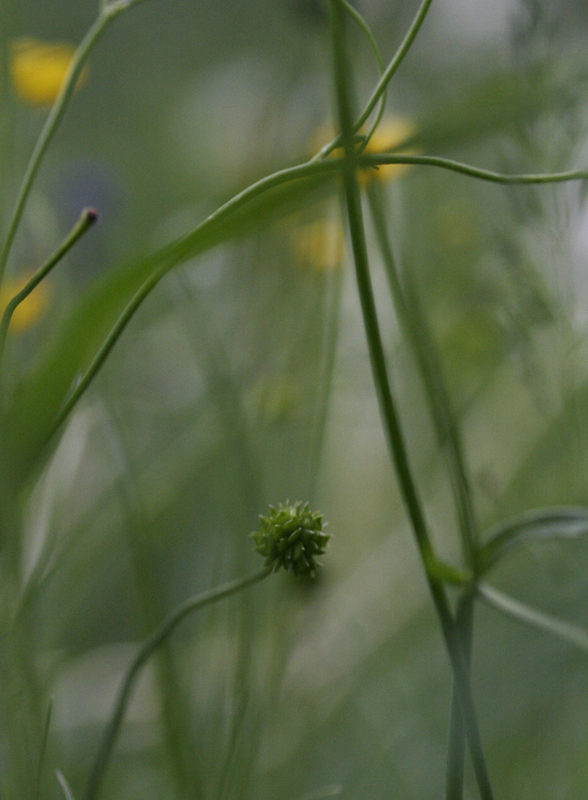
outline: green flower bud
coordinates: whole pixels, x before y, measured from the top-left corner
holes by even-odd
[[[265,557],[265,566],[271,567],[276,573],[282,566],[297,575],[308,575],[314,578],[316,569],[322,565],[317,556],[322,555],[330,538],[330,534],[323,532],[323,515],[318,512],[310,512],[308,503],[298,501],[292,505],[288,502],[277,509],[270,505],[270,513],[266,516],[260,515],[260,530],[251,534],[256,543],[256,551]]]

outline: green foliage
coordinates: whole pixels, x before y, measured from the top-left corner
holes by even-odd
[[[555,62],[549,50],[560,35],[539,2],[522,0],[513,27],[513,59],[477,46],[450,59],[432,43],[431,0],[423,0],[410,21],[402,3],[360,13],[345,0],[291,5],[315,28],[297,30],[283,3],[189,5],[181,11],[133,0],[104,0],[45,119],[10,93],[9,53],[29,14],[32,29],[54,31],[64,19],[79,34],[87,4],[64,0],[58,11],[7,2],[0,7],[1,164],[6,175],[0,195],[2,292],[7,292],[0,329],[0,796],[46,798],[75,796],[223,800],[331,797],[437,797],[444,772],[446,800],[479,797],[549,798],[558,784],[572,797],[587,793],[584,662],[588,641],[584,609],[588,521],[584,299],[579,275],[562,272],[571,259],[569,210],[582,214],[588,170],[575,168],[574,152],[584,133],[586,72],[582,47]],[[103,223],[90,233],[87,213],[62,241],[62,193],[81,211],[88,202],[66,177],[79,151],[92,162],[91,181],[106,167]],[[329,16],[337,125],[332,140],[309,148],[326,116],[324,54],[316,55]],[[51,314],[17,334],[17,313],[51,280]],[[246,534],[269,499],[294,495],[310,500],[272,507],[252,536],[265,565],[255,572]],[[378,151],[387,106],[405,114],[402,136]],[[526,638],[478,610],[479,603],[554,639]],[[316,505],[330,510],[338,545],[322,570],[319,559],[330,539]],[[281,568],[312,581],[275,580],[250,588]],[[346,261],[354,263],[360,303],[345,276]],[[380,75],[360,106],[374,58]],[[580,180],[578,195],[545,186]],[[453,685],[447,754],[444,761],[450,681]],[[433,36],[451,50],[441,24]],[[411,50],[423,27],[424,52]],[[485,584],[489,571],[506,592]]]

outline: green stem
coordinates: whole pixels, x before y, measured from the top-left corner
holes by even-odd
[[[522,603],[484,583],[479,583],[476,588],[476,592],[479,598],[498,611],[518,621],[540,630],[557,636],[572,644],[585,652],[588,652],[588,632],[579,627],[561,620]]]
[[[462,800],[463,794],[465,751],[465,732],[457,688],[454,680],[452,690],[451,705],[448,738],[446,784],[446,800]],[[474,608],[473,595],[471,590],[463,594],[459,601],[456,613],[456,629],[460,637],[467,668],[470,668],[473,634],[473,620]]]
[[[115,409],[106,405],[111,424],[106,429],[114,458],[121,466],[121,475],[115,481],[124,517],[123,529],[127,536],[134,581],[139,598],[146,632],[153,629],[161,617],[160,595],[154,588],[156,584],[148,538],[145,534],[148,529],[148,522],[140,490],[139,480],[126,445],[123,428],[116,416]],[[166,641],[160,649],[156,665],[159,690],[162,703],[162,720],[171,769],[176,781],[180,798],[190,797],[194,800],[201,800],[203,794],[196,764],[192,754],[188,755],[190,744],[188,733],[187,706],[177,676],[170,642]]]
[[[308,485],[311,498],[315,495],[317,491],[329,411],[338,340],[344,272],[342,265],[338,265],[334,276],[332,296],[329,301],[329,307],[326,317],[326,333],[323,344],[324,354],[323,362],[319,379],[317,404],[318,412],[313,426],[308,471],[309,476]]]
[[[341,0],[342,5],[347,12],[356,22],[363,31],[369,42],[375,57],[381,77],[383,75],[385,67],[377,42],[368,24],[358,11],[345,0]],[[382,118],[385,109],[386,99],[386,92],[385,89],[379,100],[378,109],[374,120],[359,149],[361,153],[367,146],[373,134],[377,128]]]
[[[441,157],[421,155],[404,155],[388,153],[374,154],[362,154],[358,161],[361,167],[376,167],[380,165],[422,165],[436,167],[452,171],[485,181],[507,185],[547,184],[578,180],[588,179],[588,169],[574,170],[555,173],[533,174],[505,174],[479,168],[449,159]]]
[[[143,0],[116,0],[110,3],[101,0],[99,7],[99,14],[78,47],[75,53],[59,93],[48,115],[35,146],[21,184],[4,243],[0,252],[0,285],[3,279],[8,259],[24,210],[29,195],[43,158],[63,117],[88,57],[114,17],[135,5]]]
[[[359,292],[372,370],[385,431],[401,490],[413,529],[429,587],[439,619],[452,668],[475,773],[482,800],[492,800],[493,795],[478,728],[467,670],[460,642],[442,582],[429,573],[428,564],[435,558],[415,484],[411,473],[406,449],[390,387],[369,272],[367,249],[359,191],[356,175],[356,158],[348,87],[349,83],[344,42],[342,9],[338,0],[331,0],[334,71],[339,121],[342,134],[345,156],[342,170],[350,233]]]
[[[302,180],[339,171],[343,163],[343,159],[332,159],[327,161],[312,160],[301,165],[287,168],[262,179],[241,192],[220,207],[188,234],[156,254],[152,258],[165,261],[142,285],[125,308],[78,385],[57,416],[50,435],[57,430],[90,384],[135,312],[163,276],[182,259],[184,251],[189,253],[195,239],[202,238],[244,206],[268,191],[294,180]],[[479,169],[445,159],[421,156],[397,156],[388,154],[362,155],[357,159],[358,166],[374,166],[380,164],[425,164],[441,167],[479,178],[499,183],[546,183],[588,178],[588,171],[578,171],[545,175],[523,175],[507,176]]]
[[[360,116],[352,127],[353,133],[357,132],[368,118],[378,102],[381,96],[384,94],[389,83],[407,54],[423,23],[431,4],[432,0],[423,0],[400,46],[373,91],[372,94]]]
[[[259,180],[224,204],[188,234],[156,254],[153,258],[165,261],[139,288],[118,319],[78,385],[56,418],[50,436],[57,430],[88,387],[135,312],[163,276],[182,259],[183,251],[189,252],[195,239],[203,237],[248,203],[269,191],[291,181],[331,174],[340,170],[343,163],[341,158],[324,161],[311,160],[303,164],[285,169]],[[400,156],[388,154],[364,155],[357,157],[358,166],[376,166],[380,164],[424,164],[441,167],[492,182],[509,184],[524,183],[549,183],[588,178],[588,170],[542,175],[503,175],[480,169],[446,159],[422,156]]]
[[[95,223],[98,218],[97,212],[93,209],[86,208],[82,213],[79,219],[71,231],[48,261],[39,268],[20,291],[8,302],[0,321],[0,364],[1,364],[10,323],[15,310],[62,259],[84,233]]]
[[[53,706],[53,698],[50,698],[45,718],[45,722],[42,736],[35,788],[34,800],[39,800],[41,793],[41,786],[46,753]]]
[[[56,769],[55,771],[55,775],[62,789],[64,796],[65,800],[75,800],[73,793],[64,775],[60,770]]]
[[[85,63],[91,51],[104,32],[115,14],[103,9],[100,13],[77,49],[71,64],[66,78],[58,96],[50,111],[33,151],[22,182],[9,225],[5,241],[0,252],[0,283],[2,282],[8,258],[28,197],[46,151],[57,129],[75,89]]]
[[[131,319],[142,303],[163,276],[167,270],[160,269],[153,273],[140,287],[124,309],[94,357],[87,369],[58,413],[47,436],[47,442],[53,437],[92,382]]]
[[[464,561],[470,569],[474,569],[475,536],[476,524],[467,474],[458,430],[453,417],[449,395],[446,388],[437,354],[416,294],[410,295],[401,285],[387,231],[383,197],[377,182],[369,181],[367,188],[367,196],[376,237],[385,268],[396,313],[403,333],[413,350],[425,391],[425,395],[440,447],[445,454],[458,517]]]
[[[408,52],[425,18],[431,4],[432,0],[423,0],[401,44],[373,91],[361,115],[351,127],[353,134],[357,133],[368,118],[380,99],[384,94],[390,81]],[[340,135],[330,143],[321,149],[315,158],[324,158],[335,149],[341,145],[343,140]]]
[[[153,260],[162,261],[160,265],[139,288],[121,313],[80,380],[58,413],[47,437],[47,442],[55,434],[91,383],[137,310],[159,282],[171,268],[181,261],[184,251],[188,252],[195,239],[204,236],[249,202],[268,191],[293,180],[300,180],[323,174],[328,175],[340,169],[341,159],[334,159],[328,162],[310,162],[283,170],[262,179],[241,192],[219,208],[188,234],[176,242],[164,248],[153,256]]]
[[[175,609],[167,619],[148,637],[139,650],[127,672],[119,692],[113,712],[104,734],[84,795],[85,800],[93,800],[96,796],[122,721],[136,678],[153,653],[165,642],[181,621],[195,611],[234,594],[245,588],[262,580],[271,573],[271,569],[262,567],[251,575],[234,580],[216,588],[204,592],[186,601]]]

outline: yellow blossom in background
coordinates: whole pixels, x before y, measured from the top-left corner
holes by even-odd
[[[13,333],[19,333],[23,332],[32,326],[44,312],[49,302],[50,296],[50,291],[46,282],[41,282],[24,301],[18,305],[12,317],[9,331]],[[0,291],[0,316],[10,301],[26,284],[31,276],[24,276],[16,279],[7,277],[3,282]]]
[[[288,227],[287,231],[292,250],[299,264],[320,271],[329,271],[338,268],[342,263],[344,252],[344,232],[340,219],[335,216],[321,218],[308,222],[294,222]]]
[[[67,43],[45,43],[29,38],[22,38],[12,42],[10,50],[10,73],[14,92],[20,100],[35,106],[49,106],[53,104],[63,83],[75,53],[75,48]],[[84,69],[78,81],[78,89],[88,72]]]
[[[413,148],[402,148],[403,143],[409,140],[416,133],[416,126],[409,120],[399,116],[387,115],[381,121],[365,149],[368,154],[401,151],[403,155],[416,154],[417,150]],[[372,178],[383,181],[396,179],[402,176],[411,167],[408,165],[382,165],[376,169],[370,168],[362,172],[359,177],[361,184]],[[313,140],[313,147],[314,153],[334,138],[333,129],[324,127]],[[339,150],[334,150],[333,154],[339,154]],[[362,129],[361,133],[367,133]]]
[[[273,376],[265,376],[246,394],[245,401],[248,411],[261,420],[272,425],[277,425],[286,423],[294,418],[302,405],[303,399],[300,384],[292,375]]]
[[[398,150],[404,142],[409,140],[415,134],[415,126],[409,121],[403,118],[391,116],[383,117],[383,119],[371,138],[365,150],[366,153],[380,153]],[[380,165],[377,170],[372,169],[362,174],[363,179],[375,178],[379,180],[392,180],[400,177],[411,167],[408,165]],[[402,153],[406,155],[417,153],[415,149],[403,148]]]

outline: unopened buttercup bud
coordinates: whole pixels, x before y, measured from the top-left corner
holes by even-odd
[[[277,572],[281,567],[298,575],[307,575],[314,577],[318,567],[323,566],[317,557],[323,554],[330,537],[323,529],[323,515],[318,512],[311,512],[308,504],[300,501],[293,504],[280,505],[277,509],[270,505],[270,513],[266,516],[260,516],[260,530],[251,534],[257,545],[255,549],[265,558],[265,565]]]

